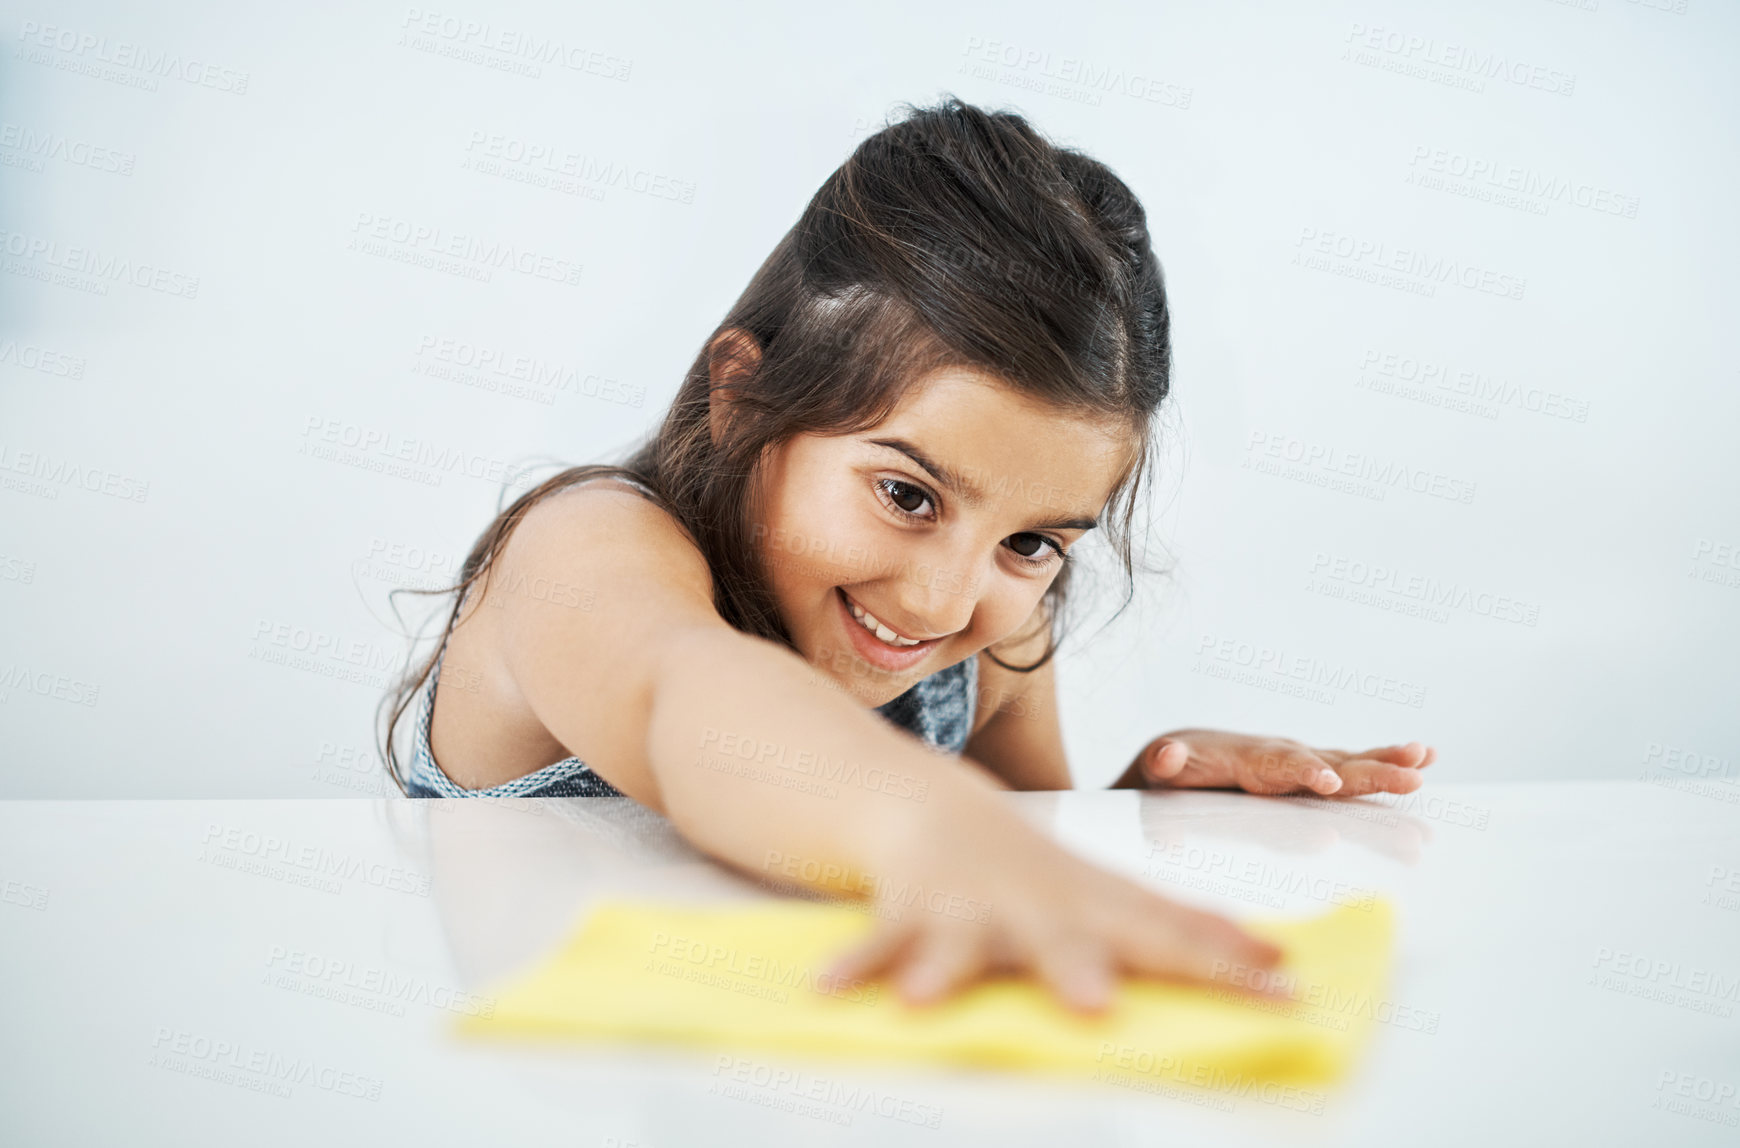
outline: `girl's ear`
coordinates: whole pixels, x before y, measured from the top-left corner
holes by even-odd
[[[716,446],[723,435],[730,416],[730,404],[736,393],[736,389],[753,376],[761,361],[761,348],[753,335],[743,328],[733,327],[720,332],[709,346],[709,422],[712,441]]]

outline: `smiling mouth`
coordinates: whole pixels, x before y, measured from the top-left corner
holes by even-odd
[[[843,590],[838,590],[853,617],[861,627],[872,634],[880,641],[894,648],[909,648],[924,644],[925,641],[906,637],[893,630],[870,614]]]

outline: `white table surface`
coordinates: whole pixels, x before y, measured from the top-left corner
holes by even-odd
[[[1009,796],[1073,848],[1188,900],[1241,915],[1318,913],[1335,892],[1392,897],[1400,924],[1390,1003],[1356,1069],[1310,1114],[1248,1096],[1219,1106],[1107,1084],[979,1072],[798,1061],[751,1053],[738,1083],[713,1054],[618,1047],[526,1047],[465,1041],[450,1032],[455,1016],[567,935],[587,903],[614,895],[724,898],[767,895],[686,848],[663,821],[624,800],[547,799],[531,801],[283,800],[0,802],[0,1144],[27,1145],[515,1144],[668,1148],[720,1144],[1408,1144],[1738,1144],[1740,1133],[1740,785],[1671,786],[1638,782],[1428,786],[1412,798],[1310,801],[1218,793],[1090,792]],[[311,865],[338,865],[342,875],[307,884]],[[256,1069],[293,1065],[288,1086]],[[253,867],[266,853],[293,863]]]

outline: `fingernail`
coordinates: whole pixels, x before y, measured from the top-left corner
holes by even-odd
[[[941,990],[941,978],[934,969],[921,969],[905,977],[903,983],[909,996],[922,1000],[933,998]]]
[[[1101,972],[1083,971],[1072,977],[1070,984],[1070,996],[1078,1004],[1085,1008],[1094,1009],[1104,1007],[1109,996],[1110,986],[1107,978]]]
[[[1252,933],[1241,930],[1238,935],[1237,945],[1229,947],[1228,957],[1236,961],[1261,967],[1271,965],[1280,959],[1282,951],[1278,946]]]

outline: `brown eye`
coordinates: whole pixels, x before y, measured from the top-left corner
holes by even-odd
[[[921,507],[930,501],[929,495],[920,488],[898,480],[883,480],[880,484],[889,501],[899,510],[905,514],[916,515]]]
[[[1063,548],[1052,540],[1040,535],[1029,533],[1021,533],[1010,537],[1005,543],[1023,562],[1037,566],[1049,564],[1053,554],[1060,558],[1067,557]]]

